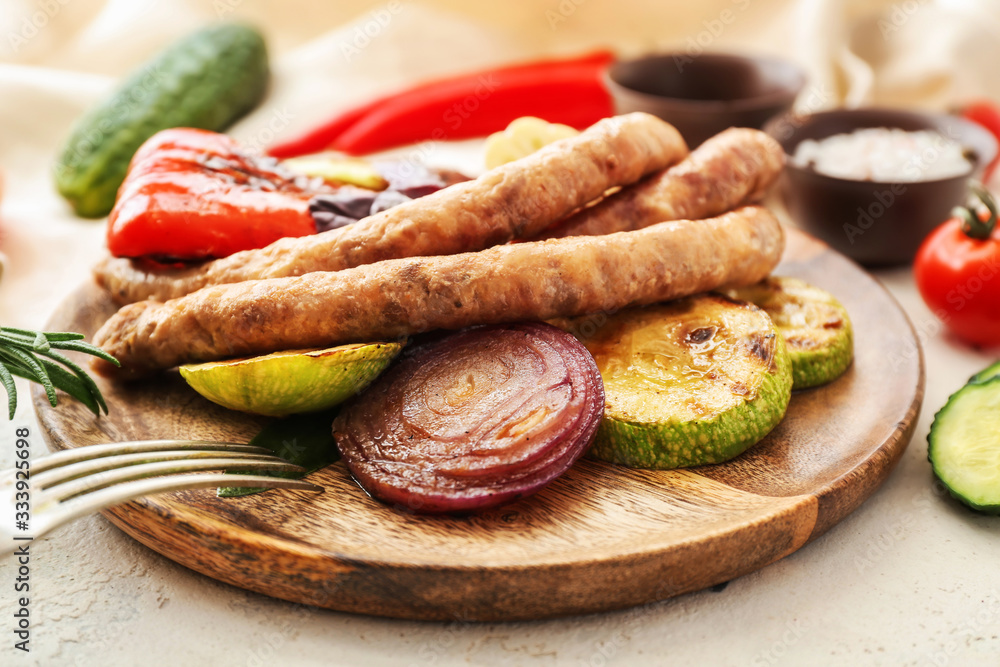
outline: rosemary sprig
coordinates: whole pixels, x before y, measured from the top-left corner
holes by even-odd
[[[81,367],[56,350],[76,351],[95,356],[116,365],[120,365],[116,359],[96,346],[82,341],[83,334],[68,332],[40,332],[8,327],[0,327],[0,381],[6,392],[8,400],[9,418],[13,418],[17,403],[16,389],[13,376],[21,377],[42,385],[49,401],[54,408],[57,404],[56,388],[62,390],[85,404],[94,414],[107,413],[108,408],[96,383]]]

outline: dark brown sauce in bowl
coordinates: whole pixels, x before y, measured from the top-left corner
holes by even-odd
[[[605,81],[614,98],[617,113],[643,111],[657,116],[675,125],[692,148],[731,126],[761,128],[768,119],[789,109],[806,82],[805,72],[792,63],[778,59],[717,53],[696,55],[681,53],[668,53],[617,62],[607,70]]]

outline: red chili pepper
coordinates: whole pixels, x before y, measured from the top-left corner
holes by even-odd
[[[384,96],[345,110],[325,123],[298,137],[272,146],[267,149],[267,154],[278,159],[286,159],[322,151],[326,149],[345,131],[364,116],[392,99],[392,96]]]
[[[609,95],[602,85],[600,70],[586,66],[560,70],[557,74],[540,71],[485,75],[473,86],[458,86],[438,89],[418,99],[403,99],[394,101],[367,115],[342,134],[331,146],[336,149],[354,155],[368,153],[426,140],[453,140],[483,136],[503,129],[516,118],[529,115],[583,129],[614,112]]]
[[[177,128],[159,132],[146,141],[135,154],[109,219],[107,238],[108,248],[113,255],[127,257],[149,257],[163,260],[212,258],[225,256],[242,250],[262,247],[284,236],[301,236],[317,232],[308,208],[308,200],[315,192],[306,191],[296,183],[294,177],[269,164],[242,153],[237,143],[226,135],[195,129]]]
[[[1000,143],[1000,107],[988,100],[980,100],[969,104],[963,108],[961,113],[962,117],[977,123],[989,131]],[[983,175],[983,182],[989,181],[1000,160],[1000,151],[985,169]]]
[[[601,80],[601,72],[613,59],[613,53],[605,50],[570,59],[540,61],[471,73],[427,83],[353,107],[337,115],[325,124],[298,138],[272,147],[267,151],[272,156],[284,158],[332,148],[358,154],[429,139],[458,139],[480,136],[504,129],[516,117],[532,115],[582,129],[613,113],[613,103]]]

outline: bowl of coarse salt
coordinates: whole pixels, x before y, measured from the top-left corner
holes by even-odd
[[[989,132],[974,123],[952,116],[882,108],[840,109],[806,115],[786,114],[771,120],[764,129],[784,147],[787,165],[779,186],[785,206],[796,224],[862,264],[876,266],[910,263],[925,235],[949,218],[952,208],[966,201],[968,180],[978,178],[997,152],[997,142]]]

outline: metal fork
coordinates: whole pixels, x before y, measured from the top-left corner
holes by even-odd
[[[27,542],[79,517],[143,496],[172,491],[225,486],[242,486],[323,491],[322,487],[300,480],[251,474],[237,475],[203,471],[222,471],[226,470],[300,472],[305,470],[276,456],[268,449],[248,445],[207,441],[155,440],[88,446],[59,452],[30,462],[30,478],[25,480],[24,470],[12,469],[0,473],[0,555],[12,552]]]

